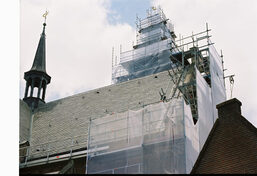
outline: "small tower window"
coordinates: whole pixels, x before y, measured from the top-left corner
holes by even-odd
[[[33,93],[33,97],[37,97],[38,89],[37,87],[34,87]]]

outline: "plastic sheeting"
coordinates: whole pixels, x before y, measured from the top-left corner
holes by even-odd
[[[124,173],[128,174],[133,173],[156,174],[164,173],[168,174],[175,173],[190,173],[205,142],[211,130],[216,119],[215,112],[217,115],[216,103],[225,100],[225,90],[221,81],[223,78],[222,66],[218,56],[213,55],[214,50],[210,49],[210,56],[211,88],[195,66],[195,80],[197,96],[198,120],[194,125],[190,105],[186,104],[183,98],[175,99],[167,103],[161,103],[149,105],[137,111],[128,110],[127,112],[111,115],[98,119],[93,120],[90,126],[89,144],[88,148],[90,152],[88,156],[87,169],[87,173]]]
[[[93,120],[90,125],[89,140],[88,148],[89,150],[87,165],[87,174],[106,173],[114,174],[119,173],[125,174],[138,173],[151,174],[164,173],[168,174],[177,173],[190,173],[192,168],[207,137],[213,125],[211,100],[210,95],[205,97],[205,91],[210,89],[207,84],[198,71],[196,71],[198,85],[197,89],[199,98],[198,108],[203,110],[207,103],[208,108],[199,114],[198,124],[194,125],[191,112],[190,105],[186,105],[185,101],[182,98],[178,99],[174,99],[170,102],[166,103],[160,103],[147,106],[137,111],[130,110],[126,112],[117,114],[109,115],[103,118]],[[208,114],[208,109],[211,111]]]
[[[212,128],[215,121],[214,122],[213,115],[215,111],[216,113],[216,108],[213,103],[212,94],[212,90],[196,67],[195,68],[197,97],[198,119],[197,123],[194,125],[192,118],[191,110],[189,105],[184,104],[185,134],[186,148],[185,153],[186,151],[185,157],[186,155],[186,173],[190,173],[204,144]],[[216,68],[210,68],[213,70]],[[212,76],[212,78],[215,77],[216,76]],[[217,91],[213,93],[215,94]],[[219,97],[218,94],[217,97]],[[221,91],[223,90],[218,90]]]
[[[212,45],[208,48],[209,54],[211,81],[211,88],[195,66],[195,80],[197,100],[198,116],[198,120],[196,124],[193,123],[192,113],[190,106],[186,104],[183,98],[173,99],[167,103],[161,103],[149,105],[137,111],[128,110],[127,112],[113,115],[109,115],[103,118],[95,119],[90,126],[89,144],[88,148],[91,152],[88,154],[87,173],[124,173],[128,174],[133,173],[155,174],[167,173],[165,174],[180,173],[190,173],[205,142],[217,118],[217,114],[216,105],[226,100],[224,81],[223,79],[222,60]],[[161,63],[155,63],[157,68],[156,70],[152,66],[148,67],[151,71],[145,73],[140,69],[134,72],[130,72],[128,79],[136,77],[140,77],[144,74],[153,74],[158,69],[163,68]],[[167,57],[158,57],[162,59]],[[147,64],[153,64],[149,61]]]
[[[159,174],[190,173],[193,166],[199,154],[201,146],[205,141],[213,124],[211,113],[199,113],[199,118],[198,123],[194,125],[191,112],[190,105],[186,105],[185,100],[181,99],[174,99],[168,103],[160,103],[147,106],[137,111],[130,110],[126,112],[107,116],[103,118],[96,119],[91,122],[90,127],[88,148],[87,171],[88,174],[104,173],[114,174],[118,173],[125,174],[137,173],[150,174]],[[202,77],[197,72],[197,81],[203,82],[203,86],[198,86],[199,96],[203,97],[202,101],[210,105],[209,109],[212,109],[210,99],[203,96],[200,89],[208,89],[208,85],[204,81]],[[198,103],[199,109],[202,109],[206,106],[202,103]]]
[[[88,149],[87,173],[91,174],[100,173],[105,173],[114,174],[118,173],[125,174],[137,173],[150,174],[157,174],[164,173],[168,174],[177,173],[190,173],[205,142],[214,123],[213,118],[213,106],[211,92],[212,90],[201,75],[199,71],[195,68],[196,75],[198,116],[198,121],[194,125],[190,105],[186,104],[183,98],[175,99],[167,103],[160,102],[160,103],[149,105],[137,111],[128,110],[127,112],[117,114],[109,115],[105,117],[93,120],[90,125]]]
[[[183,117],[182,113],[183,103],[182,99],[177,99],[168,103],[160,103],[147,106],[137,111],[132,111],[130,110],[125,113],[107,116],[103,118],[94,120],[91,122],[90,129],[89,144],[88,149],[92,152],[88,153],[87,171],[88,174],[97,173],[147,173],[185,173],[185,147]],[[96,150],[101,148],[104,150]]]
[[[217,108],[216,110],[216,105],[225,101],[226,99],[226,95],[223,74],[222,59],[217,52],[213,45],[210,45],[209,48],[210,69],[211,77],[211,88],[212,94],[213,112],[214,110],[213,119],[214,122],[218,117]]]
[[[175,47],[174,43],[175,39],[170,35],[174,31],[172,24],[168,23],[165,16],[160,8],[154,10],[150,10],[146,19],[142,20],[138,19],[138,22],[137,44],[135,45],[133,50],[122,52],[120,54],[120,63],[113,68],[112,75],[112,83],[119,83],[133,79],[161,72],[167,70],[171,69],[170,57],[171,53],[170,49]]]
[[[150,13],[147,14],[149,14],[148,17],[142,20],[139,20],[139,24],[138,25],[139,29],[144,29],[150,27],[148,26],[152,26],[158,24],[163,21],[166,20],[166,17],[162,10],[162,9],[159,8],[155,10],[151,10],[150,8]]]
[[[167,49],[168,50],[158,51],[154,52],[154,48],[151,52],[152,52],[152,54],[147,56],[141,57],[137,59],[130,61],[126,62],[122,62],[120,66],[113,68],[112,81],[114,83],[118,83],[138,78],[149,75],[158,73],[167,70],[171,69],[172,65],[170,61],[169,57],[172,53]],[[150,53],[149,51],[148,54]]]
[[[184,172],[188,174],[190,173],[195,162],[197,158],[199,153],[199,121],[203,120],[199,118],[198,123],[197,123],[194,125],[193,119],[190,107],[190,105],[187,105],[184,100],[183,104],[184,110],[183,116],[184,115],[185,134],[185,154],[186,172]]]
[[[211,89],[210,87],[205,80],[201,75],[199,71],[195,67],[196,73],[196,77],[197,95],[198,115],[198,119],[201,119],[198,124],[199,126],[199,149],[201,150],[208,136],[210,131],[212,128],[214,122],[213,119],[213,109],[211,93]]]
[[[165,40],[159,41],[151,44],[144,47],[143,47],[136,49],[130,51],[122,52],[120,58],[121,56],[120,60],[121,64],[125,66],[125,68],[127,68],[125,64],[126,64],[126,62],[132,61],[139,60],[145,57],[149,56],[154,55],[161,52],[165,50],[170,50],[171,46],[171,39],[167,39]]]

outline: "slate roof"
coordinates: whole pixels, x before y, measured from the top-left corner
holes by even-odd
[[[66,138],[77,136],[73,142],[75,145],[74,150],[81,148],[85,148],[87,144],[88,124],[90,119],[105,117],[107,114],[118,113],[126,111],[129,109],[134,110],[141,108],[143,104],[145,105],[160,101],[160,97],[159,92],[162,87],[164,91],[169,87],[170,91],[173,84],[169,76],[167,71],[160,73],[133,80],[118,84],[108,86],[72,96],[55,101],[47,103],[36,110],[34,114],[32,131],[31,146],[46,143],[50,141],[56,141],[51,143],[50,144],[50,150],[56,149],[62,146],[66,146],[71,145],[73,139],[68,139]],[[32,153],[36,153],[37,150],[44,151],[49,147],[47,144],[32,148]],[[52,151],[52,154],[66,151],[70,149],[68,147],[57,151]],[[42,155],[42,153],[38,155],[34,155],[34,157],[38,157]]]

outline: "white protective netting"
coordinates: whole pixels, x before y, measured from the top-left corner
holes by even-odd
[[[201,119],[198,124],[199,126],[199,146],[200,150],[201,150],[207,138],[212,127],[214,122],[213,115],[213,107],[211,93],[211,89],[210,87],[201,75],[199,71],[196,68],[196,80],[197,92],[198,112],[198,119]]]
[[[92,120],[90,124],[89,130],[87,166],[87,173],[110,173],[114,174],[119,173],[127,174],[134,173],[155,174],[168,173],[190,173],[205,142],[217,118],[217,114],[216,105],[226,99],[224,82],[223,78],[222,61],[215,49],[212,45],[208,48],[209,54],[211,81],[211,87],[206,81],[195,66],[195,81],[197,97],[198,119],[196,124],[193,123],[190,105],[186,104],[183,98],[173,99],[169,102],[165,103],[162,102],[149,105],[137,111],[129,110],[123,113],[114,114],[101,118]]]
[[[209,52],[210,64],[211,82],[212,88],[211,86],[212,92],[212,99],[214,115],[214,121],[218,118],[218,114],[217,112],[216,105],[225,101],[226,99],[226,94],[225,90],[224,79],[222,63],[222,59],[217,52],[214,46],[212,45],[210,46],[209,47]]]
[[[120,62],[117,66],[117,61],[112,70],[112,82],[114,84],[130,80],[161,72],[165,70],[171,69],[170,57],[171,53],[171,48],[175,48],[175,39],[173,35],[171,35],[174,31],[174,26],[169,22],[167,20],[161,8],[150,9],[147,18],[142,20],[137,17],[137,42],[131,51],[120,52]],[[174,49],[172,52],[176,51]]]
[[[88,148],[90,152],[89,152],[87,164],[87,173],[185,173],[185,152],[184,131],[182,111],[182,99],[176,99],[168,103],[160,103],[147,106],[137,111],[130,110],[126,112],[107,116],[103,118],[92,120],[90,127],[90,135]]]

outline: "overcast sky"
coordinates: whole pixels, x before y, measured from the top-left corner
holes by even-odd
[[[119,47],[121,43],[123,51],[132,49],[132,43],[135,39],[136,32],[135,25],[136,13],[140,17],[145,17],[146,9],[154,5],[159,5],[163,8],[166,15],[175,26],[175,30],[176,34],[185,36],[205,30],[205,24],[207,21],[211,30],[212,40],[215,44],[217,51],[223,50],[226,71],[225,75],[235,74],[235,83],[233,92],[233,96],[239,99],[242,103],[243,115],[252,123],[257,127],[257,121],[256,117],[257,111],[257,78],[256,80],[257,71],[256,67],[257,63],[257,0],[211,0],[20,0],[20,98],[23,98],[24,94],[25,82],[23,78],[24,72],[31,68],[42,29],[43,20],[42,15],[47,8],[49,12],[47,20],[46,33],[47,41],[47,72],[52,78],[46,93],[46,101],[50,101],[65,97],[111,84],[112,47],[114,46],[116,54],[119,57]],[[229,84],[227,81],[227,88],[228,98],[230,98],[230,91]]]

